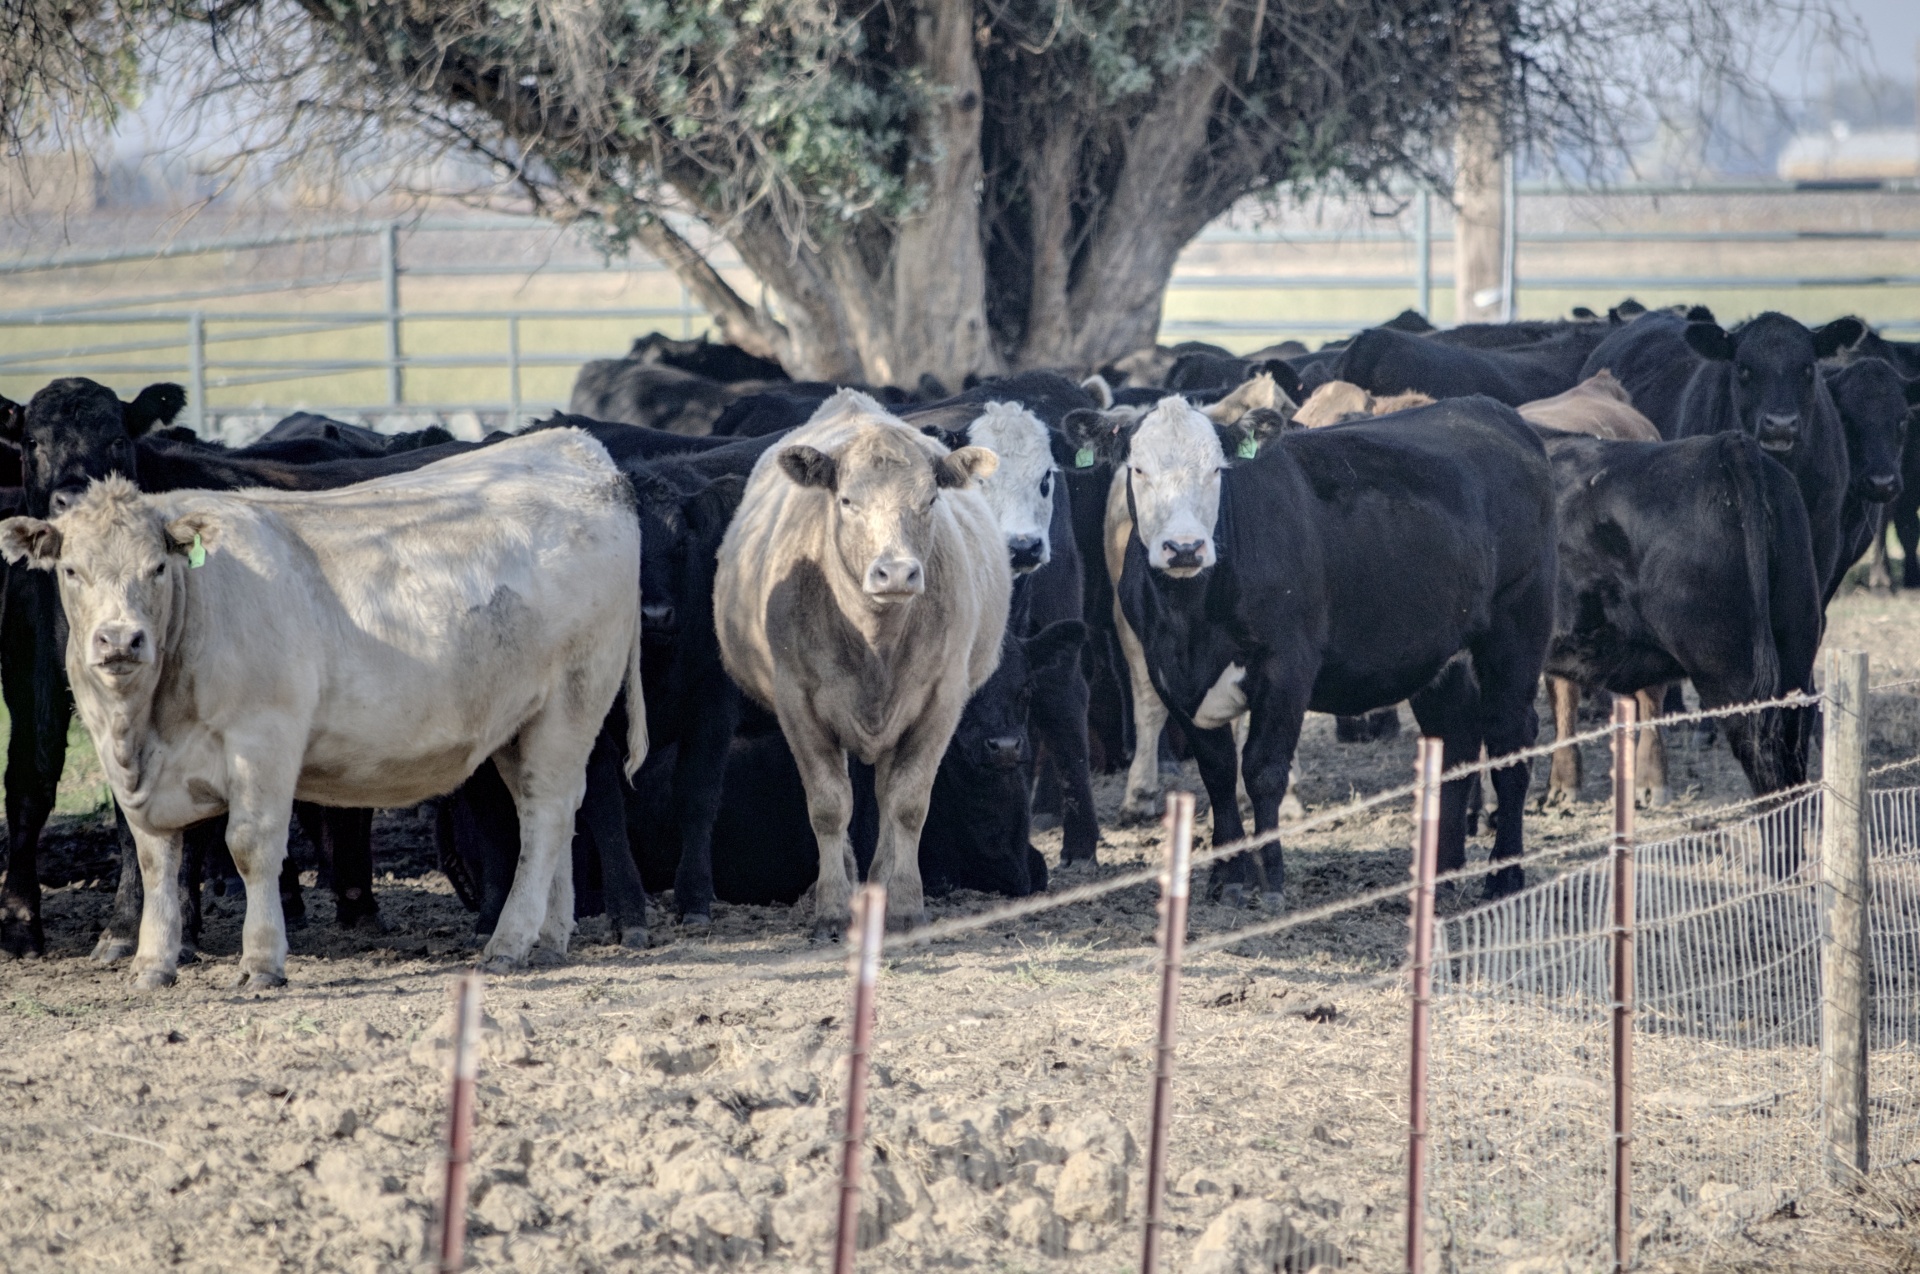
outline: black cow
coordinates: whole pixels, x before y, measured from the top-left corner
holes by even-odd
[[[1823,601],[1805,508],[1792,477],[1743,434],[1725,433],[1670,442],[1626,442],[1543,430],[1556,488],[1560,581],[1547,672],[1584,686],[1626,695],[1691,678],[1706,709],[1756,701],[1811,688],[1812,667],[1821,636]],[[1804,781],[1810,715],[1804,708],[1725,718],[1729,741],[1756,795]],[[1578,785],[1577,752],[1555,756],[1554,786]],[[1656,792],[1664,786],[1664,772],[1642,777]],[[1562,737],[1574,728],[1565,718],[1556,724]]]
[[[1851,346],[1865,330],[1858,319],[1841,318],[1813,331],[1783,314],[1766,312],[1729,331],[1712,322],[1693,322],[1665,313],[1647,313],[1614,332],[1589,357],[1582,377],[1607,367],[1624,383],[1638,408],[1670,439],[1731,431],[1749,434],[1794,475],[1807,508],[1815,563],[1824,595],[1831,596],[1850,562],[1843,562],[1842,510],[1850,480],[1844,429],[1817,364]]]
[[[1535,737],[1533,701],[1553,620],[1555,559],[1552,476],[1539,438],[1512,410],[1483,398],[1454,400],[1376,420],[1280,433],[1254,457],[1231,465],[1211,421],[1173,399],[1120,432],[1134,527],[1118,589],[1121,608],[1142,642],[1159,696],[1185,729],[1210,797],[1216,845],[1241,837],[1232,717],[1252,713],[1241,762],[1258,834],[1274,831],[1305,711],[1358,715],[1409,698],[1425,733],[1444,738],[1449,765],[1518,751]],[[1511,764],[1493,772],[1500,807],[1494,858],[1519,856],[1528,768]],[[1277,895],[1284,862],[1276,843],[1216,866],[1211,886],[1240,893],[1252,882]],[[1443,793],[1440,867],[1463,866],[1469,782],[1454,781]],[[1496,896],[1520,887],[1523,872],[1510,865],[1487,882]]]
[[[630,359],[588,361],[578,373],[570,397],[569,412],[599,420],[623,422],[688,435],[707,435],[725,408],[744,393],[742,387],[729,385],[669,366]]]
[[[1593,345],[1588,324],[1569,324],[1565,331],[1525,344],[1492,348],[1453,345],[1391,329],[1378,328],[1360,333],[1331,366],[1332,378],[1353,383],[1373,394],[1387,396],[1415,390],[1439,399],[1481,394],[1511,406],[1562,393],[1580,381],[1580,369]]]
[[[786,381],[788,377],[782,365],[776,361],[759,357],[730,344],[711,342],[703,335],[696,339],[674,339],[656,331],[636,339],[630,348],[628,359],[644,363],[656,363],[688,372],[725,384]]]
[[[1849,464],[1849,481],[1841,512],[1841,546],[1838,570],[1827,591],[1829,601],[1847,570],[1871,548],[1876,535],[1883,539],[1885,509],[1902,494],[1903,451],[1907,440],[1909,414],[1920,401],[1920,379],[1908,380],[1880,358],[1867,358],[1820,370],[1844,428]]]

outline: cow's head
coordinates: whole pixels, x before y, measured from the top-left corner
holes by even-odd
[[[152,685],[184,584],[184,575],[219,549],[222,526],[213,512],[186,512],[170,519],[124,477],[115,474],[95,482],[52,520],[18,516],[0,523],[0,552],[9,560],[54,572],[69,628],[67,667],[71,679],[88,679],[108,691],[130,695]]]
[[[57,379],[31,397],[24,410],[0,411],[0,434],[19,447],[29,512],[39,517],[57,515],[78,499],[92,481],[114,473],[131,478],[137,475],[134,442],[156,424],[170,422],[186,403],[182,387],[169,383],[150,385],[131,402],[122,402],[110,389],[84,377]]]
[[[1136,532],[1147,551],[1149,565],[1176,578],[1188,578],[1216,564],[1218,556],[1214,533],[1219,511],[1222,475],[1229,463],[1214,423],[1182,397],[1167,397],[1144,415],[1132,432],[1126,462]]]
[[[1920,379],[1908,380],[1880,358],[1866,358],[1826,372],[1826,382],[1844,426],[1849,458],[1850,494],[1867,502],[1886,503],[1899,494],[1901,483],[1901,460],[1911,413],[1920,407]]]
[[[967,488],[975,479],[992,475],[998,462],[993,451],[970,445],[942,455],[929,454],[934,444],[888,416],[854,428],[850,441],[833,455],[804,444],[787,446],[776,457],[781,470],[797,485],[827,492],[830,537],[843,569],[858,582],[870,604],[880,608],[910,600],[925,591],[927,553],[936,503],[943,491]]]
[[[991,450],[998,458],[998,467],[989,475],[978,476],[976,482],[1007,542],[1011,565],[1016,574],[1032,572],[1051,559],[1050,531],[1056,475],[1048,428],[1035,416],[1019,404],[989,403],[958,441]]]
[[[1792,318],[1769,311],[1737,327],[1731,333],[1712,322],[1690,322],[1685,330],[1685,341],[1695,352],[1708,359],[1730,363],[1732,403],[1740,429],[1757,439],[1764,449],[1777,454],[1790,453],[1813,419],[1816,390],[1816,362],[1834,355],[1857,340],[1865,329],[1858,319],[1842,318],[1811,331]]]

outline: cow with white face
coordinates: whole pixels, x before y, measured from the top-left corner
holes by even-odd
[[[1162,399],[1135,427],[1124,470],[1135,527],[1153,568],[1177,579],[1192,578],[1219,561],[1214,532],[1220,508],[1221,479],[1228,461],[1212,422],[1183,397],[1172,396]]]
[[[491,756],[515,800],[521,829],[521,866],[486,954],[491,965],[519,963],[536,943],[564,955],[573,917],[569,846],[590,750],[623,680],[637,705],[640,690],[639,533],[631,489],[599,443],[573,429],[533,433],[406,473],[329,491],[143,494],[118,475],[98,480],[59,516],[0,521],[0,553],[54,573],[70,628],[65,661],[75,700],[137,845],[145,895],[132,974],[143,990],[173,983],[182,934],[178,872],[186,827],[226,812],[228,848],[247,886],[240,979],[256,989],[284,984],[287,946],[278,885],[293,800],[363,808],[407,806],[454,789]],[[627,773],[646,756],[645,711],[629,711]]]
[[[1034,414],[1018,404],[990,402],[968,427],[964,444],[983,447],[995,453],[999,463],[993,473],[975,482],[1006,538],[1011,566],[1016,575],[1030,573],[1047,564],[1052,555],[1050,534],[1057,477],[1047,428]]]

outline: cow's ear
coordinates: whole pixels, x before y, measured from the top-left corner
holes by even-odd
[[[975,479],[988,477],[995,472],[1000,462],[996,453],[986,448],[977,446],[966,446],[954,450],[948,455],[934,461],[934,474],[937,485],[944,489],[964,489]]]
[[[1268,359],[1254,367],[1256,371],[1264,371],[1272,377],[1279,392],[1285,395],[1290,404],[1296,407],[1304,401],[1306,393],[1298,373],[1292,364],[1283,359]]]
[[[132,402],[123,404],[123,423],[129,436],[137,438],[144,435],[153,425],[170,423],[186,404],[186,392],[177,384],[164,382],[148,386],[140,392]]]
[[[1111,385],[1102,373],[1094,373],[1081,382],[1079,387],[1088,394],[1096,403],[1099,410],[1104,411],[1111,408],[1113,404],[1113,394]]]
[[[791,480],[800,486],[832,491],[837,483],[837,463],[834,458],[810,446],[794,445],[779,452],[778,463]]]
[[[732,474],[713,479],[686,503],[686,516],[690,527],[703,532],[724,528],[731,520],[743,497],[746,481],[739,475]]]
[[[1063,620],[1051,624],[1032,637],[1025,639],[1023,647],[1028,664],[1029,681],[1036,681],[1055,675],[1068,660],[1078,658],[1086,641],[1087,631],[1085,624],[1077,620]]]
[[[1849,316],[1833,320],[1814,332],[1814,341],[1816,356],[1822,359],[1831,358],[1843,350],[1850,348],[1864,336],[1867,327],[1859,318]]]
[[[1704,305],[1694,305],[1688,308],[1685,317],[1689,323],[1716,323],[1717,319],[1713,311]]]
[[[1574,307],[1571,313],[1573,319],[1579,321],[1595,321],[1599,316],[1589,307],[1583,305]]]
[[[17,445],[23,438],[25,427],[25,406],[0,396],[0,438]]]
[[[198,566],[207,554],[216,550],[222,537],[222,527],[218,515],[212,511],[202,510],[185,514],[168,524],[165,532],[170,551],[188,556],[191,565]],[[193,560],[197,555],[201,561]]]
[[[1684,338],[1687,344],[1694,352],[1709,360],[1730,361],[1734,358],[1734,342],[1725,330],[1716,324],[1708,322],[1689,323],[1684,332]]]
[[[1107,413],[1086,409],[1075,409],[1063,418],[1060,431],[1067,441],[1072,468],[1089,469],[1101,461],[1116,462],[1125,455],[1139,418],[1123,412]]]
[[[968,437],[965,431],[957,431],[945,429],[937,425],[925,425],[920,427],[923,434],[934,439],[951,450],[957,450],[968,445]]]
[[[49,522],[29,517],[13,517],[0,522],[0,555],[10,562],[25,562],[35,569],[51,569],[57,564],[62,544],[62,533]]]

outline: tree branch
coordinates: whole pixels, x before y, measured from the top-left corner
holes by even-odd
[[[660,215],[641,218],[633,233],[646,250],[669,267],[713,318],[724,340],[757,356],[788,363],[793,351],[787,328],[762,311],[747,303],[703,256]]]

